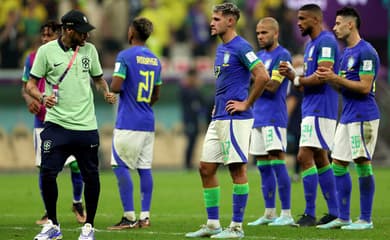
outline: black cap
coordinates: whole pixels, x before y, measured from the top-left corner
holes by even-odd
[[[72,10],[67,13],[61,18],[62,25],[71,28],[80,33],[86,33],[94,29],[95,27],[90,24],[89,23],[87,17],[81,12],[77,10]]]

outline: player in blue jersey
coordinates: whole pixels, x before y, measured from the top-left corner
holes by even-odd
[[[114,230],[129,229],[150,226],[150,209],[153,189],[152,166],[154,138],[155,122],[152,106],[159,98],[160,87],[162,83],[161,76],[161,65],[160,60],[144,45],[154,29],[151,21],[145,18],[135,18],[130,26],[128,33],[129,43],[131,47],[120,52],[117,57],[111,85],[111,90],[119,94],[119,103],[117,117],[113,137],[111,164],[118,181],[118,185],[122,204],[124,212],[120,222],[107,229]],[[133,192],[133,183],[131,178],[129,169],[137,169],[140,180],[141,204],[142,206],[138,221],[135,214]]]
[[[290,208],[291,202],[291,184],[285,162],[285,154],[287,142],[286,135],[286,131],[288,119],[286,101],[287,88],[289,83],[288,79],[280,74],[278,70],[280,62],[291,62],[291,56],[289,52],[278,43],[279,29],[279,24],[274,18],[268,17],[260,20],[256,28],[257,39],[261,49],[257,54],[258,58],[263,62],[272,80],[268,82],[262,95],[255,101],[253,109],[254,119],[249,152],[254,156],[261,176],[262,191],[265,204],[265,211],[264,215],[253,222],[247,224],[251,226],[266,224],[270,226],[282,226],[294,224]],[[280,217],[277,217],[275,200],[276,190],[276,183],[278,186],[279,195],[281,202],[281,212]]]
[[[373,223],[371,218],[375,186],[372,164],[371,164],[377,139],[380,116],[379,110],[375,100],[375,82],[380,65],[378,54],[371,44],[361,38],[359,33],[360,21],[360,17],[358,13],[355,9],[349,7],[345,7],[337,11],[336,16],[335,25],[333,29],[337,38],[342,40],[347,44],[341,58],[340,69],[339,75],[334,74],[331,68],[321,67],[316,71],[320,79],[331,83],[338,87],[341,91],[343,98],[343,107],[340,121],[337,127],[332,155],[334,172],[336,177],[336,184],[338,196],[339,209],[339,215],[337,219],[327,224],[316,227],[325,229],[334,228],[341,228],[347,230],[361,230],[373,228]],[[352,185],[350,175],[348,171],[348,164],[354,161],[357,174],[359,178],[360,200],[360,214],[359,219],[355,222],[351,224],[350,215],[350,204]]]
[[[304,90],[304,95],[301,108],[302,108],[301,136],[299,145],[298,160],[301,167],[306,205],[305,211],[301,218],[297,221],[297,226],[312,226],[327,223],[337,218],[338,212],[336,197],[335,180],[333,171],[328,158],[328,153],[333,144],[335,130],[338,112],[338,96],[336,91],[327,83],[319,79],[315,72],[320,67],[332,67],[335,72],[338,73],[338,62],[339,58],[337,42],[333,34],[330,32],[323,30],[323,17],[322,12],[319,6],[314,4],[308,4],[301,7],[298,12],[298,26],[303,36],[310,36],[311,41],[305,46],[304,61],[304,75],[302,76],[295,74],[292,68],[286,64],[281,64],[280,69],[280,73],[293,80],[295,86],[303,86]],[[317,188],[318,182],[320,186],[328,208],[328,213],[316,223],[316,204]]]
[[[211,236],[211,238],[240,238],[244,236],[242,225],[249,189],[248,181],[246,172],[247,168],[250,133],[253,125],[252,105],[261,94],[269,78],[268,74],[260,59],[256,55],[248,42],[237,34],[235,28],[240,16],[240,10],[233,3],[225,3],[214,6],[210,26],[212,35],[219,36],[222,42],[216,49],[216,56],[214,64],[214,70],[216,78],[215,108],[205,137],[199,171],[202,181],[204,201],[208,217],[207,223],[195,232],[189,232],[185,236],[190,238]],[[220,165],[228,165],[233,184],[233,214],[231,222],[228,228],[222,230],[219,218],[220,192],[216,171]],[[253,77],[253,83],[250,91],[250,85],[251,73]]]
[[[36,156],[35,157],[35,164],[39,167],[41,163],[41,151],[40,151],[42,140],[41,142],[40,134],[43,130],[44,126],[44,119],[46,112],[46,108],[36,100],[28,95],[25,90],[27,82],[29,78],[31,68],[33,64],[36,55],[36,51],[32,51],[26,59],[22,77],[23,85],[23,89],[22,94],[28,107],[29,111],[35,115],[34,120],[34,144]],[[76,160],[74,156],[70,156],[64,164],[70,167],[73,190],[73,203],[72,210],[75,214],[76,218],[79,223],[84,223],[86,218],[82,203],[83,180]],[[61,31],[61,25],[54,21],[49,21],[41,26],[41,42],[44,44],[50,41],[57,39]],[[38,88],[43,94],[45,91],[45,78],[41,78],[38,83]],[[46,211],[41,218],[35,222],[40,225],[46,223],[48,219],[47,213]],[[39,186],[42,196],[42,187],[41,178],[39,174]]]

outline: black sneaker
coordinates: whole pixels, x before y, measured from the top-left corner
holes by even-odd
[[[138,222],[137,220],[133,221],[128,220],[126,217],[122,217],[122,218],[119,223],[116,224],[112,226],[106,228],[109,230],[116,230],[129,229],[138,228]]]
[[[325,214],[316,224],[317,225],[321,225],[326,224],[336,219],[337,219],[337,217],[329,214]]]
[[[311,215],[303,214],[300,219],[296,222],[296,225],[300,227],[307,227],[314,226],[316,225],[316,221],[315,217],[309,216]]]
[[[72,208],[72,212],[74,212],[77,221],[82,224],[85,223],[86,219],[86,214],[84,210],[83,206],[81,202],[77,202],[79,203],[73,203]]]

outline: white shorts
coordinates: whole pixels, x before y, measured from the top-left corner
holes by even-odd
[[[131,169],[151,169],[152,165],[153,156],[154,136],[154,132],[142,131],[123,130],[119,129],[114,129],[113,135],[113,139],[111,159],[111,166],[125,165]]]
[[[251,130],[250,147],[249,153],[256,156],[267,155],[269,151],[274,150],[279,150],[285,152],[287,144],[287,139],[286,135],[287,131],[286,128],[283,128],[275,126],[264,126],[266,127],[254,128]]]
[[[336,126],[336,120],[326,118],[311,116],[309,116],[302,119],[301,126],[301,134],[299,146],[302,147],[313,147],[326,150],[332,150],[331,148],[333,145],[334,137]]]
[[[201,161],[211,163],[222,163],[226,165],[233,163],[248,163],[248,157],[250,134],[253,124],[253,119],[234,119],[232,120],[215,120],[210,123],[205,137],[201,159]]]
[[[43,130],[43,128],[34,128],[34,137],[33,135],[35,154],[35,164],[38,168],[41,164],[41,146],[42,142],[41,139],[40,134]],[[67,166],[74,161],[76,161],[75,157],[72,155],[68,157],[64,165],[65,166]]]
[[[331,153],[332,158],[344,161],[350,162],[361,157],[371,160],[374,153],[375,148],[377,140],[379,124],[379,119],[370,121],[362,122],[356,122],[345,124],[339,124],[336,130],[334,146],[332,154]]]

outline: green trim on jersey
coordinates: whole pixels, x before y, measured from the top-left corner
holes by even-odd
[[[218,207],[220,204],[220,187],[218,186],[219,187],[209,188],[204,188],[203,191],[204,200],[206,208],[211,207]]]
[[[304,177],[312,175],[318,174],[317,169],[315,166],[312,167],[303,171],[302,172],[302,177]]]
[[[58,96],[58,102],[53,108],[47,109],[45,121],[52,122],[57,124],[67,129],[84,131],[97,129],[97,124],[93,99],[93,92],[91,86],[91,77],[98,77],[103,75],[103,73],[96,48],[90,42],[81,47],[71,68],[61,83],[59,84],[59,79],[67,67],[74,53],[73,49],[65,50],[60,46],[59,39],[48,43],[40,47],[37,52],[30,74],[39,78],[45,77],[47,82],[45,92],[46,95],[52,95],[52,85],[60,84],[59,85]]]
[[[263,62],[259,59],[255,61],[250,65],[249,70],[252,71],[252,70],[258,63],[262,63]]]
[[[233,194],[238,195],[244,195],[249,193],[249,184],[247,183],[243,184],[233,184]]]

